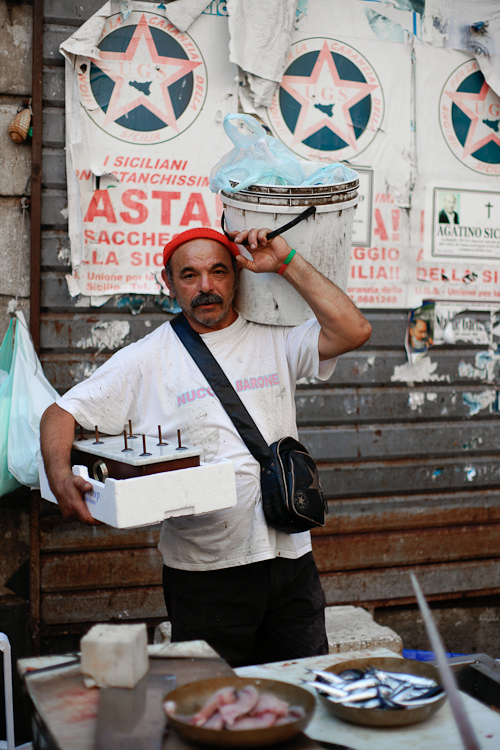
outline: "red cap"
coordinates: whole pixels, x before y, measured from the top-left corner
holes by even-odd
[[[177,248],[188,241],[200,238],[214,240],[225,246],[231,253],[235,257],[241,254],[237,247],[238,246],[224,235],[217,231],[209,228],[202,227],[187,230],[176,236],[164,247],[163,254],[164,266]]]

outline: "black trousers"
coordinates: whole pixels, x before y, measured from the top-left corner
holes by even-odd
[[[186,571],[163,566],[163,584],[166,606],[172,625],[172,641],[204,639],[233,667],[326,654],[328,649],[324,618],[325,598],[311,551],[297,560],[280,558],[214,571]]]

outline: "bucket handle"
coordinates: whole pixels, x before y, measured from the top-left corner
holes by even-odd
[[[316,213],[316,206],[309,206],[294,219],[281,227],[274,230],[267,235],[267,240],[269,241],[286,231],[292,228],[302,221],[307,219]],[[231,238],[225,228],[225,216],[223,210],[221,217],[221,228],[226,237],[231,240]],[[238,244],[245,245],[249,245],[246,239],[245,241]]]

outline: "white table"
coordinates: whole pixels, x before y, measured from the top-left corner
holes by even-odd
[[[343,745],[356,750],[463,750],[463,746],[450,709],[448,702],[426,722],[405,727],[386,729],[352,725],[334,718],[317,699],[317,708],[313,719],[305,733],[313,739]],[[383,648],[348,652],[264,665],[239,668],[234,671],[241,677],[255,677],[279,680],[301,685],[302,680],[311,678],[308,669],[321,669],[334,664],[358,658],[372,657],[398,657],[393,651]],[[464,707],[468,714],[482,750],[500,750],[500,714],[489,708],[461,691]]]

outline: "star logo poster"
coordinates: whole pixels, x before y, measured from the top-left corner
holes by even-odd
[[[333,39],[310,38],[296,42],[291,49],[288,66],[272,105],[268,110],[270,122],[277,136],[300,157],[315,161],[325,161],[330,162],[354,159],[365,151],[375,138],[384,116],[384,100],[381,85],[374,69],[364,56],[348,44]]]
[[[463,165],[480,174],[496,176],[500,175],[500,98],[487,84],[476,60],[469,60],[458,67],[449,77],[442,91],[439,107],[439,116],[442,133],[447,144],[453,154]]]
[[[80,67],[79,83],[80,99],[88,115],[100,128],[119,140],[142,144],[157,144],[170,140],[186,130],[196,119],[205,101],[207,88],[207,71],[201,52],[191,37],[185,33],[181,34],[166,19],[151,13],[132,12],[125,21],[120,14],[107,18],[98,45],[101,56]]]
[[[141,3],[126,17],[119,12],[104,18],[99,24],[91,19],[61,46],[69,64],[67,70],[66,107],[69,225],[73,274],[68,279],[70,293],[94,297],[125,293],[160,295],[166,290],[161,279],[163,248],[178,232],[202,226],[220,227],[221,200],[209,190],[209,170],[228,149],[228,140],[223,128],[224,115],[237,109],[236,67],[227,62],[228,33],[227,17],[203,14],[189,27],[189,33],[179,31],[166,17]]]

